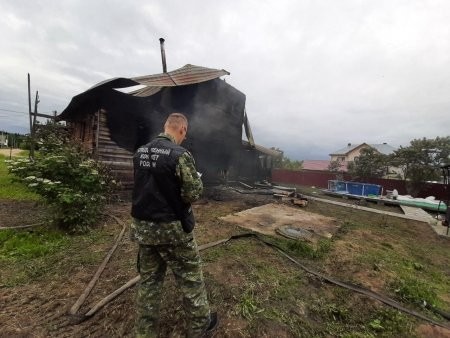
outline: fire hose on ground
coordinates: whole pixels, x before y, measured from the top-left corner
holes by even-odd
[[[313,270],[307,267],[289,255],[279,246],[263,238],[255,233],[244,233],[231,236],[227,238],[204,244],[199,246],[200,251],[226,243],[235,240],[245,238],[253,238],[258,240],[273,249],[277,251],[282,255],[308,273],[317,277],[330,283],[347,289],[364,295],[368,297],[379,301],[396,309],[437,326],[450,330],[450,326],[436,321],[420,313],[405,307],[396,301],[373,291],[345,282],[340,281]],[[104,306],[114,299],[126,290],[138,283],[140,279],[139,275],[130,280],[95,304],[85,315],[76,313],[86,299],[98,280],[108,261],[114,252],[122,238],[126,228],[126,224],[116,217],[111,215],[123,228],[114,245],[107,255],[92,279],[77,301],[71,308],[69,312],[73,324],[78,324],[90,318]],[[450,320],[450,314],[434,307],[427,305],[428,309],[440,315],[445,319]]]

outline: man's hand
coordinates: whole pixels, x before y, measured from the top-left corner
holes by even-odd
[[[200,178],[201,174],[198,173],[195,167],[195,162],[193,158],[189,152],[184,152],[179,158],[178,163],[176,169],[176,175],[179,177],[181,185],[181,197],[183,201],[187,203],[191,203],[199,199],[203,190],[203,184]]]

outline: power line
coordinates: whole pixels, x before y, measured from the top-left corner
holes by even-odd
[[[0,108],[0,111],[3,111],[17,113],[24,114],[28,114],[27,112],[19,111],[18,111],[7,109]]]
[[[24,114],[28,115],[30,113],[26,112],[18,111],[7,109],[0,108],[0,111],[11,112],[13,113]],[[50,115],[52,113],[43,113],[41,114],[46,114]],[[4,116],[3,114],[2,116]]]

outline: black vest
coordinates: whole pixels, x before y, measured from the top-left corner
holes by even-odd
[[[177,163],[179,158],[187,150],[182,147],[177,145],[166,138],[158,136],[156,139],[138,149],[133,157],[134,171],[134,186],[132,198],[132,209],[131,214],[135,219],[158,222],[169,222],[179,220],[183,226],[183,230],[188,233],[193,230],[195,223],[194,217],[190,203],[183,202],[181,198],[181,186],[178,177],[175,176]]]

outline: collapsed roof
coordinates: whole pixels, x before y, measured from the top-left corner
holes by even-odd
[[[206,68],[188,64],[181,68],[167,73],[129,78],[116,78],[101,82],[73,98],[70,103],[58,117],[59,120],[74,121],[82,121],[87,115],[95,113],[101,109],[106,111],[107,121],[112,140],[123,148],[133,152],[139,146],[148,142],[162,130],[165,120],[170,113],[176,111],[182,112],[188,117],[189,123],[188,139],[182,144],[195,155],[200,172],[213,173],[219,170],[229,171],[238,162],[242,147],[242,126],[253,148],[254,144],[245,110],[245,95],[219,78],[230,73],[224,70]],[[124,93],[115,89],[130,87],[143,84],[143,88],[128,93]]]
[[[98,99],[99,94],[105,91],[142,85],[146,87],[127,93],[132,96],[143,97],[150,96],[158,92],[164,87],[172,87],[188,85],[200,83],[218,78],[225,75],[231,75],[225,70],[221,70],[208,68],[188,64],[174,71],[159,74],[142,76],[130,78],[121,78],[121,77],[105,80],[93,86],[86,91],[72,98],[70,103],[58,117],[61,120],[76,120],[80,114],[83,115],[90,112],[98,110],[98,107],[101,103]]]

